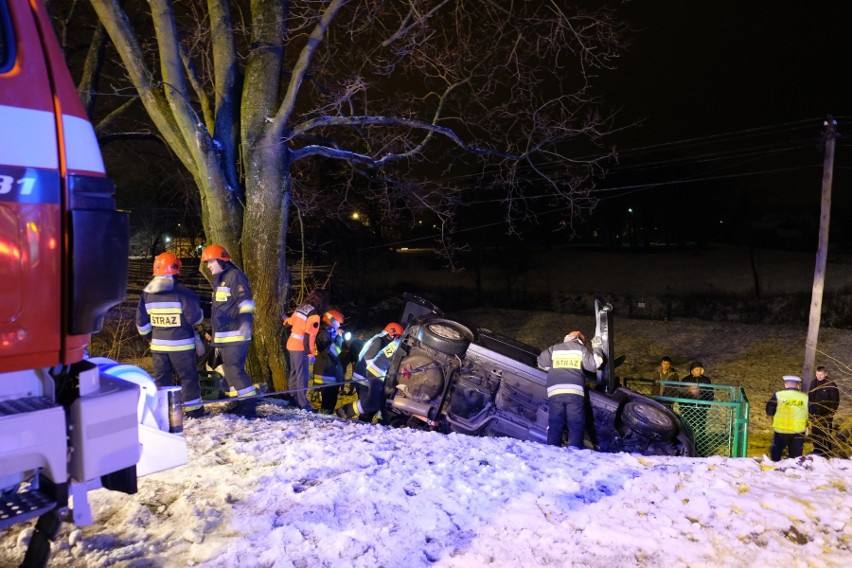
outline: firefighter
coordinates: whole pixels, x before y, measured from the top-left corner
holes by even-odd
[[[214,347],[218,348],[222,361],[224,378],[233,394],[238,400],[228,407],[228,411],[237,413],[249,418],[257,417],[257,394],[254,384],[244,368],[251,339],[255,306],[248,280],[244,273],[234,265],[228,252],[221,245],[213,244],[203,248],[201,260],[206,264],[212,275],[211,285],[213,289],[211,314]]]
[[[320,327],[321,316],[326,310],[329,298],[324,290],[314,290],[306,299],[304,304],[297,307],[291,315],[284,319],[284,325],[290,329],[287,341],[289,386],[295,393],[296,407],[309,412],[315,412],[307,397],[308,385],[310,374],[309,365],[316,359],[316,340]]]
[[[399,344],[403,329],[399,323],[391,322],[380,332],[367,341],[358,355],[358,359],[353,369],[353,380],[359,399],[337,410],[337,415],[342,418],[355,419],[371,422],[376,412],[381,409],[384,386],[384,379],[392,357]]]
[[[549,413],[547,443],[556,446],[562,446],[563,432],[567,422],[568,432],[568,445],[580,449],[584,448],[584,432],[586,420],[585,397],[585,378],[584,371],[595,372],[604,362],[599,339],[593,340],[593,351],[586,348],[584,335],[578,331],[572,331],[564,336],[563,341],[542,351],[538,357],[538,366],[547,372],[547,392]]]
[[[201,391],[196,361],[197,349],[202,343],[193,327],[203,322],[203,314],[198,296],[191,290],[177,281],[182,264],[179,258],[171,252],[164,252],[156,257],[153,264],[153,278],[144,288],[137,308],[136,324],[139,334],[149,340],[153,363],[153,376],[158,388],[173,385],[173,375],[178,375],[181,385],[184,411],[187,416],[197,418],[206,414],[201,397]]]
[[[775,393],[766,405],[766,413],[773,418],[774,435],[770,450],[771,461],[779,461],[784,450],[787,449],[789,459],[802,456],[805,434],[808,422],[808,394],[801,392],[801,377],[788,375],[783,377],[784,389]]]
[[[341,328],[344,318],[343,314],[336,310],[327,310],[321,318],[321,327],[316,339],[316,357],[313,367],[313,378],[314,384],[320,386],[321,410],[324,414],[333,414],[336,407],[341,385],[344,379],[344,372],[341,360],[341,353],[344,342],[344,336]]]

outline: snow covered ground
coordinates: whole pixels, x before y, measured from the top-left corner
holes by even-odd
[[[600,454],[502,438],[478,438],[354,423],[293,410],[273,403],[260,406],[263,418],[251,421],[225,414],[187,422],[184,431],[191,449],[188,465],[140,479],[138,493],[132,496],[100,490],[91,495],[96,524],[82,529],[66,525],[56,544],[50,567],[281,567],[522,566],[847,566],[852,556],[852,462],[811,457],[774,463],[765,458],[682,458]],[[13,527],[0,536],[0,567],[20,563],[33,523]]]

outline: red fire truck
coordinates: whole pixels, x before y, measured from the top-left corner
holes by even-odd
[[[41,0],[0,0],[0,283],[0,531],[20,521],[38,520],[23,565],[44,565],[61,522],[91,523],[87,492],[102,488],[134,493],[138,475],[186,463],[185,439],[164,426],[156,388],[144,370],[86,358],[89,335],[100,330],[107,310],[124,299],[127,285],[128,214],[116,210],[113,182],[107,178],[95,134],[77,95],[49,18]]]

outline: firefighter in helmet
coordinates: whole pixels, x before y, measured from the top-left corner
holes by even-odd
[[[586,348],[584,335],[579,331],[571,331],[565,335],[562,341],[542,351],[539,355],[537,361],[539,367],[547,372],[547,391],[549,416],[547,441],[549,445],[561,446],[565,426],[568,426],[568,445],[580,449],[584,448],[584,431],[586,422],[585,387],[585,378],[584,371],[593,372],[600,368],[604,361],[600,341],[597,337],[592,340],[592,349]]]
[[[224,377],[237,401],[229,407],[230,411],[252,418],[257,416],[256,406],[258,401],[254,384],[244,368],[252,335],[255,305],[246,275],[232,262],[229,254],[221,245],[213,244],[203,248],[201,259],[206,265],[212,275],[210,282],[213,289],[211,313],[211,320],[213,331],[213,343],[218,350],[222,360]]]
[[[353,370],[353,379],[359,400],[338,409],[337,414],[340,418],[359,419],[369,422],[381,408],[384,388],[384,379],[392,357],[398,346],[404,329],[399,323],[390,322],[382,331],[371,338],[362,349]]]
[[[178,376],[181,385],[184,410],[188,417],[200,417],[204,415],[196,359],[196,350],[201,343],[194,327],[202,322],[203,316],[198,296],[191,290],[178,282],[178,278],[182,264],[179,258],[171,252],[164,252],[156,257],[153,264],[153,278],[144,288],[137,308],[136,323],[138,333],[150,340],[153,365],[153,377],[159,388],[172,385],[174,374]]]
[[[284,326],[290,329],[287,340],[289,388],[294,391],[296,406],[301,409],[310,412],[314,411],[307,397],[308,386],[310,375],[309,365],[316,357],[316,340],[320,327],[321,316],[326,310],[329,298],[324,290],[314,290],[306,299],[304,303],[299,306],[287,317],[283,321]]]
[[[341,385],[344,379],[344,371],[341,358],[344,342],[344,335],[341,328],[344,320],[343,314],[337,310],[332,309],[325,312],[321,319],[321,325],[316,341],[316,357],[313,367],[313,384],[320,387],[321,405],[321,411],[325,414],[333,414],[336,407]]]

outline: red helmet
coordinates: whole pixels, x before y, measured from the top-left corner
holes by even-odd
[[[204,262],[211,260],[231,261],[231,258],[228,252],[220,245],[213,244],[204,248],[202,252],[201,261]]]
[[[158,276],[175,275],[179,274],[182,264],[179,258],[173,253],[169,252],[165,252],[155,257],[153,265],[153,275]]]
[[[582,332],[578,331],[574,330],[576,331],[571,331],[566,334],[566,337],[573,337],[571,336],[578,338],[581,342],[585,343],[585,338]]]
[[[395,322],[390,322],[392,323],[387,324],[384,330],[390,337],[395,338],[401,336],[403,332],[403,328],[400,324]]]
[[[323,314],[322,319],[323,322],[329,325],[332,325],[332,320],[336,320],[341,327],[344,320],[344,315],[340,312],[336,310],[328,310]]]

